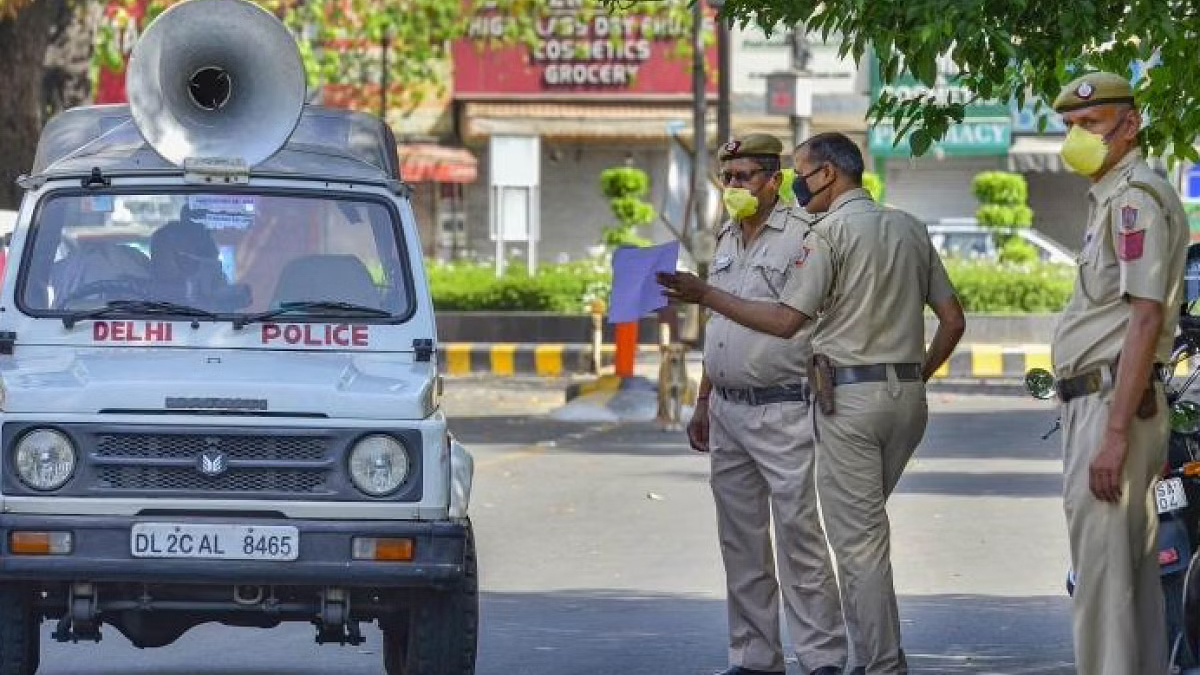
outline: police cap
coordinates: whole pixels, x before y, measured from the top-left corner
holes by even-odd
[[[1068,112],[1098,105],[1122,103],[1135,104],[1131,83],[1125,78],[1112,72],[1091,72],[1076,78],[1063,87],[1060,93],[1053,103],[1053,109],[1058,113]]]
[[[718,157],[720,161],[725,161],[744,157],[759,159],[769,157],[779,159],[783,151],[783,146],[780,140],[773,135],[760,133],[752,133],[730,140],[721,147]]]

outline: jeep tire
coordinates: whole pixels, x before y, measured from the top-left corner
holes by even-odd
[[[32,595],[28,589],[20,586],[0,586],[0,675],[34,675],[38,669],[40,657],[40,622],[35,619]]]
[[[460,581],[447,589],[422,593],[405,616],[387,621],[382,625],[385,669],[388,675],[474,675],[478,638],[478,577],[476,555],[472,529],[468,523],[464,552],[464,574]]]

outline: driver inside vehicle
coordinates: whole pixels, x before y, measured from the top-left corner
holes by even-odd
[[[168,222],[153,233],[150,240],[150,265],[153,299],[191,305],[214,311],[234,311],[250,304],[250,290],[245,284],[231,284],[224,273],[217,246],[205,223],[205,212],[191,209],[185,205],[178,220]]]
[[[50,274],[49,301],[54,307],[65,308],[69,301],[82,297],[80,290],[98,286],[114,280],[140,280],[144,283],[149,280],[151,261],[145,254],[132,247],[103,241],[93,242],[80,240],[70,254],[55,262]]]
[[[77,308],[84,301],[91,303],[115,300],[150,300],[177,303],[217,312],[236,311],[250,304],[249,288],[243,284],[232,284],[225,276],[216,243],[205,224],[205,213],[183,206],[178,220],[171,220],[154,231],[150,236],[148,256],[134,246],[112,242],[79,239],[70,254],[55,263],[51,284],[54,306],[61,309]]]

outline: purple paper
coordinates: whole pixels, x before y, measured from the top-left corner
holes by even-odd
[[[672,272],[676,270],[679,251],[679,241],[672,241],[663,244],[646,247],[622,247],[614,251],[612,258],[613,275],[608,317],[609,323],[620,323],[636,321],[645,314],[665,306],[667,302],[663,287],[658,284],[656,277],[657,272]]]

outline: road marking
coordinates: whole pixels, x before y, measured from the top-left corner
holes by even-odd
[[[1026,474],[1047,474],[1058,475],[1062,473],[1063,465],[1061,459],[1012,459],[1000,458],[978,459],[956,458],[937,458],[923,459],[918,456],[909,462],[905,469],[905,473],[940,473],[985,474],[1009,473]]]

